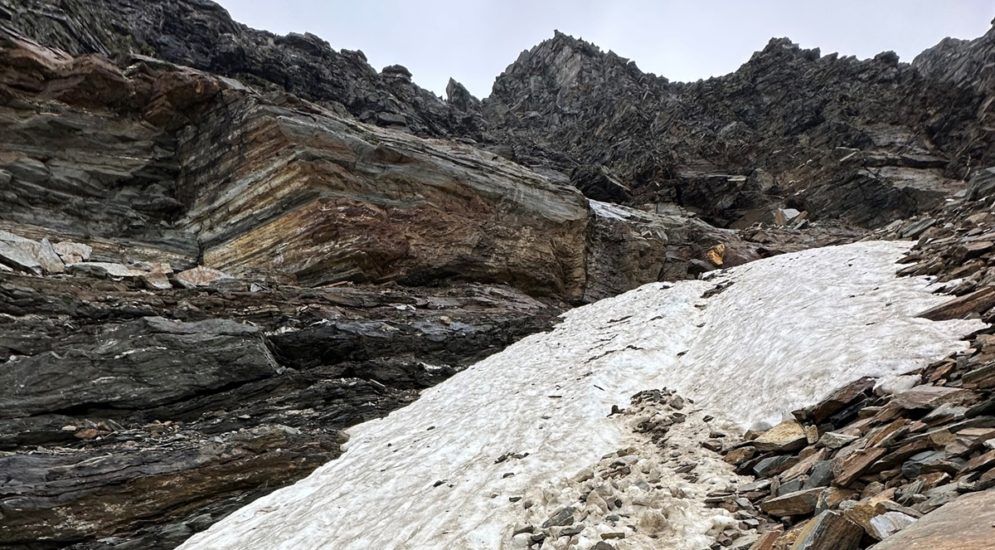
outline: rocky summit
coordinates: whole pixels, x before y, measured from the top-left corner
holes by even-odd
[[[972,40],[945,39],[906,64],[890,51],[865,59],[827,54],[775,37],[731,74],[688,84],[644,72],[631,60],[560,32],[513,59],[486,98],[476,98],[454,78],[439,98],[401,64],[375,69],[360,50],[336,50],[315,34],[278,35],[246,27],[210,0],[0,0],[0,549],[345,548],[741,549],[989,548],[995,532],[995,197],[995,28]]]

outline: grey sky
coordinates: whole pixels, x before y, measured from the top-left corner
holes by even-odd
[[[219,0],[235,19],[253,27],[281,34],[307,31],[326,39],[334,48],[361,49],[376,69],[395,63],[408,67],[416,83],[441,95],[450,75],[479,97],[488,96],[494,79],[523,51],[552,36],[555,28],[635,61],[642,70],[682,82],[732,72],[772,37],[786,36],[805,47],[820,47],[823,54],[834,52],[866,58],[882,51],[895,50],[905,62],[944,37],[973,38],[986,32],[995,13],[995,0],[836,0],[829,2],[774,0],[741,1],[729,0],[668,1],[660,0],[530,0]]]

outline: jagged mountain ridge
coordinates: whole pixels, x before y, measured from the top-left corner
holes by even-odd
[[[958,189],[974,168],[992,161],[991,109],[991,68],[984,60],[995,42],[995,30],[973,41],[944,41],[907,64],[888,51],[866,61],[801,49],[787,39],[774,39],[734,73],[693,83],[674,83],[639,70],[635,63],[561,33],[521,54],[495,82],[493,93],[480,103],[454,80],[447,103],[414,84],[406,68],[391,65],[378,74],[358,51],[336,51],[314,35],[277,36],[235,23],[222,8],[202,0],[174,0],[149,7],[126,0],[96,3],[32,0],[18,9],[8,3],[6,18],[23,33],[72,53],[124,54],[140,52],[265,87],[278,87],[379,125],[401,127],[420,136],[463,138],[533,168],[558,171],[566,179],[577,168],[604,167],[623,183],[622,202],[675,202],[693,209],[719,225],[752,223],[751,210],[782,202],[810,211],[814,218],[835,219],[872,227],[939,206],[947,192]],[[754,174],[759,175],[746,183],[726,177]]]
[[[929,191],[942,191],[946,179],[957,180],[992,158],[991,138],[978,129],[990,106],[983,104],[992,92],[963,83],[978,78],[962,75],[961,80],[930,78],[889,52],[864,61],[802,49],[785,39],[774,39],[733,74],[692,83],[674,83],[641,72],[632,62],[582,41],[560,34],[524,53],[497,79],[493,94],[484,101],[484,110],[492,126],[527,164],[550,163],[566,171],[582,162],[611,167],[644,200],[672,200],[722,216],[714,202],[724,197],[745,208],[763,203],[762,188],[729,189],[725,181],[710,183],[708,173],[748,174],[758,168],[765,169],[788,194],[808,187],[794,201],[826,217],[843,217],[863,225],[877,225],[936,204]],[[983,54],[964,47],[950,54],[959,59]],[[978,43],[995,43],[995,31],[989,31]],[[865,211],[858,203],[869,198],[876,212]],[[839,160],[859,151],[859,157],[844,164]],[[966,64],[965,74],[981,70],[980,66]]]

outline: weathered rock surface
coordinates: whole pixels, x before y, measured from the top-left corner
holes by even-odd
[[[862,534],[860,527],[851,522],[838,512],[830,511],[824,511],[806,524],[797,535],[797,539],[791,547],[791,550],[856,550]]]
[[[125,429],[116,428],[111,436],[98,422],[98,428],[82,428],[75,434],[81,438],[99,437],[103,440],[73,451],[64,448],[0,457],[0,464],[9,480],[0,492],[0,504],[5,518],[0,527],[0,546],[7,548],[53,548],[71,545],[75,548],[170,548],[235,507],[242,499],[262,496],[275,484],[292,482],[338,454],[345,438],[335,431],[307,432],[281,425],[268,425],[217,434],[201,433],[166,422]],[[132,531],[152,518],[165,524]],[[99,543],[93,542],[94,536],[104,536]]]
[[[991,547],[995,536],[995,490],[989,490],[963,497],[943,506],[894,536],[872,547],[875,550],[983,550]]]
[[[584,301],[591,301],[615,295],[649,280],[677,280],[722,267],[731,267],[785,250],[790,246],[783,243],[767,249],[757,243],[745,241],[733,231],[716,228],[681,210],[657,212],[636,209],[616,204],[590,200],[591,217],[588,226],[586,240],[587,259],[586,264],[587,283],[584,295]],[[716,264],[708,261],[710,250],[717,246],[723,250],[722,261]]]
[[[754,447],[760,451],[788,451],[797,450],[805,446],[806,440],[806,434],[804,429],[797,421],[789,420],[781,423],[766,431],[753,441]]]
[[[166,405],[198,393],[211,392],[232,384],[242,384],[275,375],[279,368],[267,349],[259,329],[228,320],[207,320],[193,323],[167,320],[161,317],[145,317],[138,320],[104,328],[95,334],[81,334],[79,342],[69,338],[53,343],[49,351],[26,357],[9,357],[0,374],[0,417],[25,417],[47,412],[97,408],[120,409],[153,408]]]
[[[441,289],[337,287],[318,290],[237,279],[198,289],[146,290],[140,281],[108,279],[77,275],[62,279],[0,273],[0,433],[1,461],[6,480],[0,489],[0,547],[25,548],[170,548],[250,499],[302,477],[339,453],[343,428],[381,415],[416,398],[418,389],[430,386],[520,337],[548,327],[560,310],[505,287],[462,285]]]
[[[344,281],[426,283],[447,278],[509,283],[532,292],[579,299],[584,289],[584,236],[589,214],[584,198],[577,191],[553,183],[521,167],[467,146],[418,139],[404,133],[376,129],[305,105],[269,105],[249,97],[219,105],[204,116],[197,128],[182,136],[179,148],[184,176],[178,182],[179,194],[190,208],[178,223],[200,236],[205,264],[237,275],[248,271],[283,272],[310,286]]]
[[[225,279],[232,279],[229,275],[219,270],[202,266],[198,266],[176,274],[175,279],[179,285],[185,288],[193,288],[209,286]]]

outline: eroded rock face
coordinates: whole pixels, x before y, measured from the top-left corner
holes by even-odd
[[[16,548],[170,548],[248,501],[298,479],[339,454],[345,427],[383,415],[415,399],[419,389],[432,385],[527,334],[550,327],[560,309],[506,287],[467,285],[436,289],[338,287],[319,290],[234,279],[195,289],[146,290],[139,281],[106,279],[80,274],[59,278],[0,274],[0,407],[0,463],[7,478],[0,491],[0,546]]]
[[[615,295],[651,280],[676,280],[695,277],[699,273],[723,267],[731,267],[768,255],[759,244],[742,240],[734,231],[715,228],[692,215],[679,209],[657,212],[646,211],[620,205],[590,200],[592,216],[587,233],[587,284],[583,300],[590,302]],[[717,246],[721,247],[728,261],[717,263],[708,261],[708,251]]]
[[[179,266],[191,264],[198,255],[197,236],[171,225],[180,205],[175,199],[175,178],[177,171],[170,128],[184,124],[200,105],[212,98],[225,83],[197,72],[170,67],[164,70],[141,60],[124,70],[97,56],[74,58],[0,29],[0,95],[7,99],[0,103],[0,148],[0,176],[2,227],[29,239],[84,242],[92,248],[94,258],[101,261],[144,260],[165,260]],[[75,254],[77,262],[89,254]]]
[[[220,104],[180,137],[183,175],[177,186],[189,209],[179,223],[199,235],[204,245],[204,264],[236,274],[251,270],[283,272],[311,285],[343,281],[424,283],[449,278],[503,282],[536,293],[578,298],[584,288],[584,237],[588,216],[586,202],[577,190],[555,184],[519,166],[467,146],[416,139],[407,134],[376,129],[306,105],[266,104],[251,96]]]
[[[773,39],[735,73],[694,83],[677,83],[640,71],[634,62],[561,33],[522,54],[496,81],[492,95],[480,103],[454,80],[447,88],[448,102],[417,86],[406,68],[394,65],[376,73],[361,52],[337,51],[313,34],[277,36],[235,23],[221,7],[204,0],[171,0],[150,6],[131,0],[99,2],[36,0],[24,2],[3,1],[0,6],[12,26],[23,34],[76,55],[97,53],[106,56],[151,55],[176,63],[239,79],[264,90],[280,89],[372,124],[402,129],[417,135],[468,139],[521,163],[568,173],[578,165],[603,165],[617,175],[636,203],[670,201],[696,209],[714,224],[728,225],[748,214],[748,209],[785,200],[810,204],[813,219],[839,219],[871,228],[939,205],[975,165],[991,163],[992,71],[987,61],[995,40],[995,30],[973,41],[945,40],[906,65],[891,51],[863,60],[802,49],[785,38]],[[729,177],[747,176],[758,168],[768,171],[784,193],[760,193],[729,184]]]
[[[4,0],[0,3],[0,14],[25,35],[74,55],[95,54],[110,57],[135,53],[149,55],[174,63],[258,84],[265,88],[282,89],[302,98],[319,102],[340,113],[350,113],[365,122],[386,126],[401,126],[416,134],[439,137],[456,133],[473,136],[479,133],[482,122],[479,116],[455,109],[436,95],[413,84],[410,72],[389,70],[379,73],[370,65],[361,51],[335,50],[324,40],[310,33],[281,36],[249,28],[234,21],[221,6],[206,0],[172,0],[151,4],[135,0],[88,1]]]
[[[31,455],[19,454],[0,457],[0,465],[9,476],[16,476],[16,482],[0,492],[5,522],[0,527],[0,546],[7,548],[57,548],[71,545],[75,548],[172,548],[237,505],[234,495],[252,499],[267,493],[270,485],[293,482],[336,455],[345,438],[336,432],[308,433],[284,426],[265,426],[215,435],[192,433],[171,424],[159,424],[142,428],[116,431],[118,441],[96,443],[73,452],[42,450]],[[127,533],[151,517],[167,525],[148,526],[136,533]],[[155,445],[155,453],[134,443],[141,437],[145,445]],[[107,434],[91,427],[75,432],[82,435],[90,431]],[[94,536],[105,536],[99,543],[93,541]]]
[[[0,376],[0,416],[23,417],[56,410],[93,408],[133,409],[165,405],[193,394],[213,391],[230,384],[240,384],[274,375],[279,367],[270,355],[257,328],[227,320],[207,320],[190,324],[159,317],[148,317],[107,328],[93,334],[80,334],[81,340],[67,339],[54,344],[50,351],[32,356],[8,359]]]

